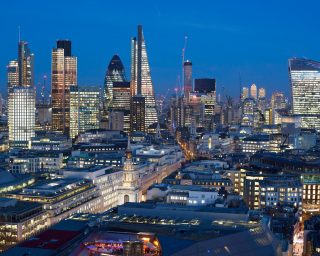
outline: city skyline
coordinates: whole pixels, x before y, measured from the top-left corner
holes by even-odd
[[[204,1],[197,6],[175,3],[169,4],[168,0],[160,3],[126,2],[120,12],[113,6],[101,1],[94,1],[88,5],[81,1],[76,4],[72,1],[66,3],[62,11],[50,12],[48,7],[38,5],[35,1],[21,4],[19,10],[12,8],[15,3],[2,3],[2,9],[3,33],[7,34],[7,40],[1,43],[5,50],[0,61],[0,92],[6,95],[6,67],[9,61],[16,58],[16,49],[18,41],[18,26],[21,26],[21,39],[27,41],[35,55],[35,85],[42,81],[42,76],[47,75],[50,80],[50,52],[57,39],[69,39],[73,42],[74,54],[79,58],[79,85],[92,85],[102,87],[106,68],[112,56],[117,53],[124,62],[125,69],[129,71],[130,61],[130,38],[137,24],[144,25],[155,92],[165,94],[168,88],[178,87],[178,74],[181,78],[181,53],[184,42],[184,37],[188,36],[186,58],[193,62],[194,78],[216,78],[218,92],[236,97],[240,91],[240,73],[243,87],[253,83],[265,88],[270,98],[270,92],[277,89],[285,92],[289,97],[290,85],[287,70],[287,59],[294,57],[306,57],[317,60],[318,36],[313,34],[313,40],[296,36],[297,31],[310,33],[320,24],[311,18],[315,8],[305,15],[302,9],[306,7],[293,4],[289,5],[274,2],[268,3],[250,3],[246,9],[234,1],[231,6],[221,3],[209,3]],[[55,16],[61,12],[71,13],[68,17],[56,21]],[[77,17],[77,12],[83,12],[87,9],[85,17]],[[24,13],[30,15],[28,20],[22,19]],[[294,16],[299,13],[301,18],[298,22]],[[4,21],[11,20],[9,25]]]

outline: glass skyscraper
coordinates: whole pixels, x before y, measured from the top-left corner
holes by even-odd
[[[99,117],[100,95],[100,87],[95,87],[89,86],[85,87],[71,86],[70,89],[70,138],[75,138],[79,134],[91,129],[99,129]]]
[[[184,84],[184,94],[188,99],[190,92],[194,91],[193,90],[192,81],[192,62],[188,60],[184,62],[183,70],[184,80],[183,78]]]
[[[125,82],[126,80],[124,67],[120,58],[118,55],[114,55],[111,60],[106,71],[106,73],[104,83],[104,95],[105,103],[104,101],[105,106],[105,110],[107,110],[112,107],[113,91],[113,83],[116,82]]]
[[[11,89],[9,94],[8,107],[8,118],[9,134],[9,138],[10,146],[17,147],[28,147],[30,139],[34,136],[35,130],[35,93],[33,87],[17,86]]]
[[[18,45],[18,67],[19,67],[18,71],[19,75],[19,85],[22,86],[33,86],[34,84],[34,54],[31,53],[28,47],[28,43],[25,41],[20,41]]]
[[[294,115],[299,115],[301,118],[302,127],[314,128],[320,131],[320,66],[320,62],[315,61],[306,59],[294,58],[289,60],[289,72],[291,84],[292,96],[292,110]]]
[[[145,122],[144,126],[146,130],[151,124],[158,122],[158,118],[157,113],[153,85],[151,77],[149,64],[147,54],[145,41],[143,33],[142,27],[140,24],[138,27],[138,38],[132,38],[131,65],[131,90],[132,96],[139,96],[140,101],[143,96],[145,99],[145,111],[144,111],[145,116],[144,120]],[[138,113],[130,113],[134,116]],[[138,109],[134,107],[133,110]],[[140,114],[144,112],[142,111],[141,110]]]
[[[56,42],[58,47],[52,50],[51,77],[51,86],[52,94],[51,92],[52,102],[52,130],[63,133],[69,136],[70,118],[70,85],[77,85],[77,58],[71,55],[71,42],[67,40],[60,40]],[[60,47],[66,47],[64,48],[58,48]]]
[[[34,55],[30,50],[26,41],[19,41],[18,46],[18,59],[16,60],[10,61],[7,67],[8,104],[8,118],[9,138],[10,146],[15,147],[28,147],[29,142],[35,131],[35,92],[33,87],[34,85]]]
[[[19,84],[19,74],[18,61],[16,60],[11,60],[7,66],[7,79],[8,95],[10,91],[13,87],[20,85]]]

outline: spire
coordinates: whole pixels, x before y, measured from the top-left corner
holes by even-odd
[[[128,140],[126,152],[126,159],[131,159],[132,157],[132,151],[130,141],[130,136],[128,136]]]

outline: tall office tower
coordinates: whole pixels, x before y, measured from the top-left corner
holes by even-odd
[[[141,25],[138,26],[138,38],[132,38],[131,65],[131,90],[132,96],[138,95],[141,101],[141,96],[145,98],[145,128],[147,128],[152,124],[158,122],[158,118],[157,114],[156,105],[153,86],[150,73],[150,69],[147,54],[145,41]],[[138,114],[134,114],[135,116]]]
[[[51,78],[51,86],[52,94],[51,92],[52,106],[52,130],[54,131],[61,132],[69,136],[70,118],[70,85],[77,85],[77,58],[71,55],[71,41],[65,40],[58,40],[57,43],[57,48],[52,49]]]
[[[22,86],[33,86],[34,84],[34,56],[30,51],[28,47],[28,43],[24,41],[20,41],[18,45],[18,65],[19,81],[19,85]]]
[[[100,92],[100,88],[98,87],[89,86],[85,87],[71,86],[70,89],[70,138],[75,138],[79,134],[91,129],[99,129],[99,120]]]
[[[301,115],[301,123],[302,127],[314,128],[320,131],[320,119],[319,121],[320,113],[320,62],[315,61],[306,59],[292,58],[294,59],[289,59],[289,72],[291,85],[292,95],[292,110],[294,115]]]
[[[266,96],[266,92],[265,88],[261,87],[260,89],[259,87],[258,94],[258,98],[265,98]]]
[[[20,85],[19,84],[19,74],[18,61],[16,60],[11,60],[7,66],[7,82],[8,96],[10,91],[13,87]]]
[[[271,106],[273,110],[281,109],[285,109],[286,108],[286,104],[285,97],[283,92],[275,92],[272,94],[271,101]]]
[[[131,102],[130,107],[131,105],[130,112],[130,131],[133,132],[137,131],[144,132],[146,131],[146,122],[145,118],[146,114],[145,112],[147,108],[146,107],[146,97],[144,97],[140,95],[136,95],[136,96],[131,97]]]
[[[123,119],[118,122],[123,124],[123,127],[116,125],[117,129],[118,129],[122,130],[127,133],[130,132],[130,103],[131,95],[130,86],[130,82],[114,82],[113,85],[113,90],[112,107],[109,108],[109,111],[114,112],[112,116],[115,119]],[[111,115],[110,117],[109,115],[109,121],[111,124],[116,122],[114,121],[116,120],[112,120]],[[119,113],[120,112],[123,114],[117,114],[116,116],[115,112]]]
[[[213,118],[214,118],[215,111],[214,111],[216,104],[216,83],[215,79],[211,79],[205,78],[203,79],[195,79],[195,88],[194,90],[196,94],[196,97],[200,97],[200,106],[202,103],[203,111],[204,111],[203,115],[203,125],[206,129],[211,130],[213,126],[214,122]],[[193,104],[193,100],[189,99],[189,104]],[[194,98],[194,93],[191,93],[193,96]]]
[[[184,86],[184,94],[188,99],[190,92],[194,91],[193,90],[192,81],[192,62],[188,60],[184,62],[183,70],[184,80],[183,78]]]
[[[241,99],[242,101],[247,98],[249,97],[249,88],[248,87],[244,87],[242,88]]]
[[[35,126],[35,96],[34,87],[15,86],[10,91],[8,103],[8,115],[9,137],[9,141],[11,146],[16,147],[28,147],[29,140],[34,136]]]
[[[254,84],[252,84],[250,88],[250,95],[253,99],[257,99],[257,86]]]
[[[7,67],[8,103],[8,116],[9,138],[10,146],[15,147],[27,147],[32,136],[34,136],[35,126],[35,92],[33,87],[34,85],[34,56],[28,47],[28,43],[24,41],[19,41],[18,46],[18,60],[11,61]]]
[[[105,110],[106,110],[111,107],[112,109],[113,89],[113,83],[116,82],[125,82],[126,80],[124,67],[120,58],[118,55],[114,55],[111,60],[106,71],[106,73],[104,83],[104,98]]]

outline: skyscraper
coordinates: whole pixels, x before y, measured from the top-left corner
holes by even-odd
[[[257,86],[254,84],[252,84],[250,88],[250,95],[253,99],[257,99]]]
[[[109,108],[109,111],[114,112],[122,112],[122,115],[115,115],[109,116],[109,123],[113,123],[113,121],[111,117],[115,117],[119,118],[120,117],[123,119],[121,123],[123,124],[122,130],[125,132],[129,132],[130,130],[130,105],[131,95],[130,86],[130,82],[114,82],[113,85],[113,92],[112,107]]]
[[[85,87],[71,86],[70,89],[70,138],[75,138],[79,134],[91,129],[99,129],[99,116],[100,94],[100,87],[95,87],[89,86]]]
[[[18,61],[16,60],[11,60],[7,66],[7,83],[8,95],[10,91],[14,86],[18,86],[19,84],[19,74]]]
[[[146,98],[140,95],[136,95],[132,97],[131,98],[131,102],[130,107],[131,105],[130,112],[130,128],[131,132],[137,131],[144,132],[145,132],[146,128],[146,119],[145,121],[146,112],[145,114],[146,108],[146,101],[145,103]]]
[[[316,128],[319,132],[320,128],[320,119],[319,121],[320,113],[320,62],[315,61],[306,59],[294,58],[289,60],[289,72],[291,84],[292,96],[292,108],[293,114],[301,116],[302,127],[309,127]]]
[[[247,87],[243,87],[242,90],[241,95],[241,99],[242,101],[247,98],[249,97],[249,88]]]
[[[266,92],[265,88],[261,87],[260,89],[259,87],[258,94],[258,98],[265,98],[266,96]]]
[[[10,90],[8,104],[8,118],[9,134],[9,138],[10,146],[17,147],[28,147],[29,140],[34,136],[35,126],[35,93],[33,87],[15,86]]]
[[[77,85],[77,58],[71,55],[71,41],[65,40],[58,40],[57,43],[57,47],[52,50],[51,78],[52,114],[52,130],[64,133],[64,134],[69,135],[70,119],[70,85]]]
[[[20,41],[18,45],[18,63],[19,85],[22,86],[33,86],[34,84],[34,55],[30,52],[27,41]]]
[[[116,82],[125,82],[126,80],[124,67],[120,58],[118,55],[114,55],[111,60],[106,71],[106,73],[104,83],[104,94],[105,102],[104,102],[106,110],[111,107],[112,109],[113,89],[113,83]]]
[[[34,56],[31,52],[26,41],[19,41],[18,46],[18,60],[10,61],[7,70],[8,102],[8,117],[9,139],[10,146],[15,147],[27,147],[32,136],[34,136],[35,126],[35,92],[33,87],[34,85]]]
[[[145,119],[145,128],[147,128],[152,124],[158,122],[158,118],[156,109],[156,105],[153,86],[150,73],[150,69],[147,54],[145,41],[143,33],[142,27],[140,24],[138,27],[138,38],[132,38],[131,65],[131,90],[132,96],[139,96],[139,100],[141,103],[141,97],[145,98],[144,103],[145,101]],[[134,117],[138,114],[133,113]],[[133,110],[137,109],[134,106]],[[135,100],[131,102],[136,102]]]
[[[286,108],[286,104],[285,97],[283,93],[284,92],[275,92],[272,94],[271,101],[271,106],[273,110],[284,109]]]
[[[184,95],[188,98],[191,91],[193,90],[192,85],[192,62],[188,60],[184,62],[183,74],[184,76],[183,83],[184,81]]]

